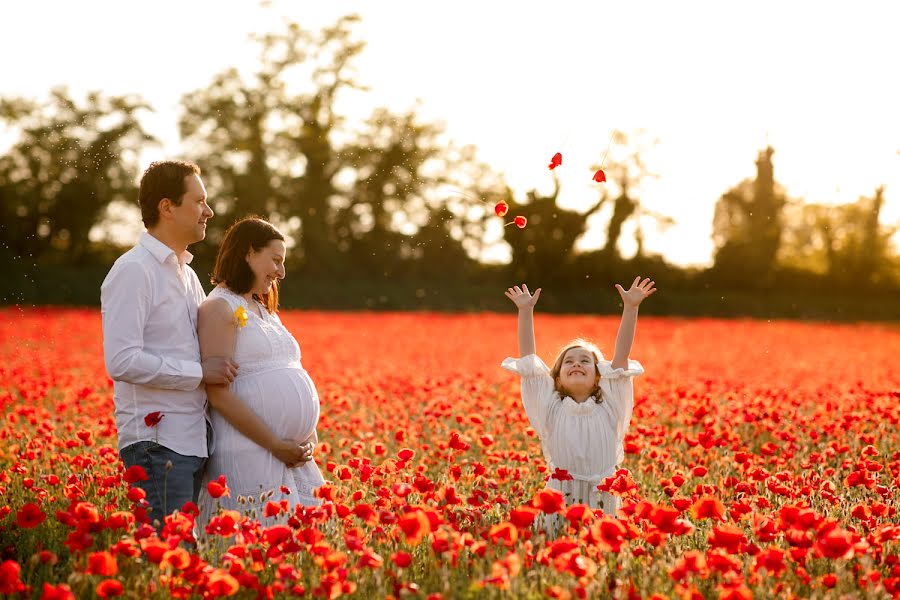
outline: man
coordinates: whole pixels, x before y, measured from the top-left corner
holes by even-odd
[[[192,163],[177,161],[153,162],[141,177],[139,199],[143,222],[147,229],[136,246],[118,258],[101,286],[102,321],[105,365],[114,383],[115,414],[120,454],[126,467],[143,466],[149,479],[136,483],[145,491],[151,519],[162,522],[164,517],[190,501],[197,502],[209,447],[204,384],[229,384],[236,375],[237,365],[228,358],[211,358],[201,361],[196,326],[198,305],[206,298],[197,275],[189,266],[192,257],[186,247],[204,239],[207,221],[213,216],[198,167]]]

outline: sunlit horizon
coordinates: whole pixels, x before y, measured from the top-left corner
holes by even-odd
[[[894,32],[900,9],[886,2],[856,6],[848,13],[846,4],[820,3],[813,8],[769,2],[736,5],[646,3],[639,5],[580,3],[556,7],[536,2],[514,5],[392,3],[388,6],[340,2],[312,5],[273,1],[266,6],[160,2],[136,14],[132,5],[88,1],[76,4],[39,1],[10,8],[0,28],[0,52],[7,57],[2,95],[46,99],[52,86],[66,85],[79,101],[87,90],[142,96],[157,112],[143,116],[142,123],[162,144],[141,151],[141,166],[157,158],[177,155],[203,161],[181,145],[176,129],[181,95],[208,85],[215,74],[232,65],[252,74],[259,52],[247,36],[279,29],[283,17],[313,29],[352,12],[362,16],[355,35],[368,43],[356,66],[359,81],[372,89],[340,99],[348,120],[361,122],[377,105],[399,111],[416,106],[421,119],[443,122],[455,143],[476,145],[479,159],[504,176],[520,201],[530,188],[549,193],[554,183],[546,165],[553,152],[562,152],[560,205],[583,210],[597,201],[600,186],[590,181],[590,166],[603,158],[612,129],[629,135],[640,128],[660,142],[645,158],[655,178],[639,191],[645,207],[673,218],[676,225],[661,234],[645,223],[646,250],[679,265],[709,265],[713,210],[718,197],[743,179],[754,177],[756,154],[768,144],[774,148],[775,177],[791,198],[820,203],[850,203],[885,185],[884,224],[900,223],[900,120],[894,115],[900,96],[888,75],[900,52],[900,42]],[[586,250],[602,245],[608,212],[600,211],[579,247]],[[626,257],[634,252],[633,229],[625,228],[619,245]],[[490,235],[500,238],[499,221]]]

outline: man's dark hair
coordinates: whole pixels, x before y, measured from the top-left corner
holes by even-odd
[[[191,175],[201,175],[201,170],[197,165],[186,161],[169,160],[152,162],[141,177],[139,192],[139,203],[144,225],[148,228],[155,226],[159,221],[159,202],[165,198],[170,199],[176,206],[180,206],[183,196],[186,192],[185,178]]]

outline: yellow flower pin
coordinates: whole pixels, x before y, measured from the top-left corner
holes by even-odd
[[[248,315],[246,311],[243,306],[238,306],[236,310],[234,311],[234,315],[237,321],[239,328],[243,328],[247,323],[248,319]]]

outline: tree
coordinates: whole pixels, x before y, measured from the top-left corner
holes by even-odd
[[[880,214],[884,204],[884,188],[879,186],[871,197],[860,197],[856,203],[831,206],[816,204],[797,203],[785,211],[784,243],[779,254],[779,262],[788,267],[811,271],[825,276],[831,284],[844,287],[857,286],[870,287],[890,283],[893,276],[892,251],[890,239],[897,230],[895,226],[880,225]]]
[[[359,272],[386,276],[404,273],[427,275],[435,272],[460,274],[472,265],[484,235],[485,221],[489,213],[479,198],[492,193],[496,186],[487,170],[475,160],[474,149],[470,147],[457,148],[445,139],[442,125],[421,122],[413,109],[398,115],[385,108],[375,110],[355,140],[355,149],[346,155],[348,164],[345,168],[354,180],[349,192],[341,199],[335,222],[339,249],[346,252],[350,264]]]
[[[43,105],[21,99],[0,100],[0,117],[20,132],[19,139],[0,160],[0,242],[15,255],[72,264],[82,263],[89,254],[89,232],[113,201],[136,201],[135,181],[137,177],[136,148],[152,138],[143,131],[137,119],[139,110],[150,108],[135,96],[105,97],[96,92],[89,93],[83,106],[76,103],[63,87],[52,90],[49,102]]]
[[[560,187],[558,179],[554,175],[554,191],[548,196],[542,196],[534,189],[527,193],[528,201],[515,210],[515,214],[527,217],[527,227],[521,230],[512,225],[505,227],[504,236],[512,251],[512,261],[510,266],[514,281],[552,281],[562,278],[574,257],[574,247],[579,238],[586,232],[588,218],[603,206],[603,198],[584,213],[561,208],[557,204]]]
[[[425,253],[421,245],[446,231],[447,237],[439,247],[472,246],[485,212],[471,209],[480,202],[469,197],[493,186],[478,165],[470,148],[459,149],[444,140],[442,126],[420,122],[413,109],[399,115],[379,107],[361,127],[353,129],[337,111],[338,98],[346,91],[366,89],[354,78],[353,63],[365,45],[353,39],[352,27],[359,18],[349,15],[319,32],[309,32],[290,22],[284,32],[260,36],[261,65],[249,83],[234,69],[217,75],[210,87],[184,96],[185,113],[180,123],[182,134],[200,155],[210,157],[201,164],[210,175],[210,186],[223,225],[252,212],[269,218],[297,237],[304,272],[317,276],[336,273],[395,274],[409,270],[411,261],[440,256],[432,249]],[[444,184],[461,187],[468,192],[451,200],[436,192]],[[304,89],[294,90],[291,84],[300,80],[308,83]],[[465,256],[453,249],[448,256]]]
[[[664,228],[672,225],[675,221],[670,217],[648,209],[642,204],[638,195],[646,180],[658,176],[649,172],[643,156],[659,143],[657,139],[649,139],[645,130],[639,130],[629,135],[615,131],[610,141],[622,150],[615,159],[602,165],[610,186],[618,191],[613,201],[612,213],[608,223],[606,241],[600,255],[607,261],[616,260],[620,258],[617,246],[624,224],[630,220],[635,221],[635,235],[638,248],[637,255],[644,256],[644,239],[642,222],[646,216],[655,221],[658,228]],[[601,205],[610,199],[609,186],[604,186],[600,200]],[[593,165],[592,170],[601,169],[601,164]]]
[[[225,218],[218,221],[226,224],[240,216],[257,213],[283,223],[289,234],[299,233],[299,246],[307,271],[325,273],[334,267],[336,255],[329,225],[332,215],[331,200],[339,191],[334,178],[344,164],[341,155],[348,145],[339,141],[343,119],[336,114],[335,103],[344,90],[363,89],[355,80],[352,71],[354,58],[363,50],[364,43],[352,39],[352,27],[359,17],[346,16],[318,32],[307,31],[290,22],[284,32],[267,34],[259,38],[261,49],[260,65],[252,83],[246,83],[236,70],[229,70],[216,77],[210,87],[184,96],[185,113],[180,122],[181,135],[207,159],[201,162],[212,175],[213,194],[221,198],[217,203]],[[309,81],[308,89],[292,91],[289,81]]]
[[[773,281],[775,264],[783,230],[782,213],[787,201],[785,192],[775,180],[772,159],[775,150],[769,147],[760,153],[757,162],[757,177],[753,180],[745,180],[724,194],[716,204],[713,225],[713,239],[716,249],[712,271],[718,279],[732,283],[746,282],[765,285]]]

